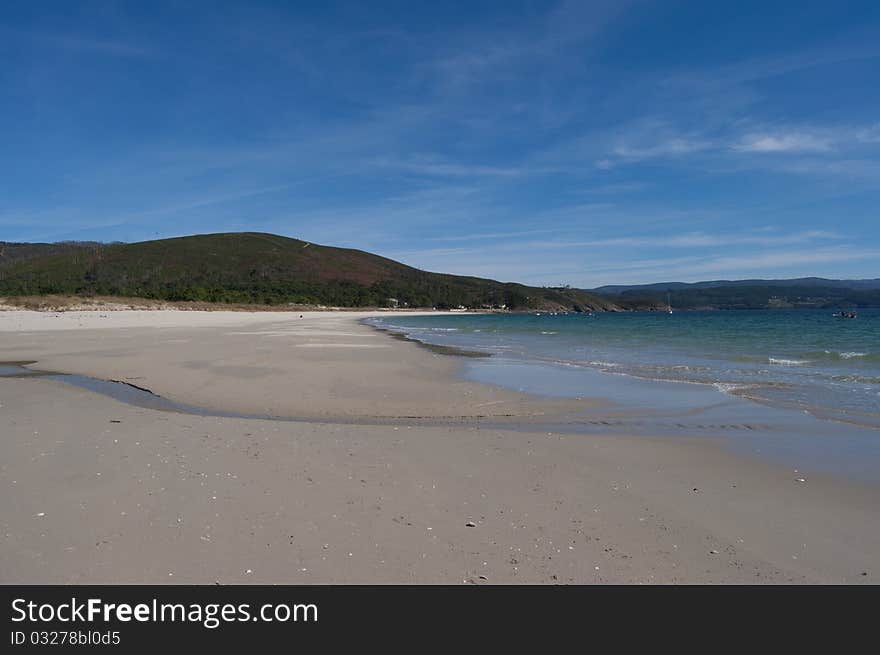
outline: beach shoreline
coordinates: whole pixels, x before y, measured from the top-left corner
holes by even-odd
[[[163,412],[130,405],[51,378],[0,378],[0,425],[5,436],[0,477],[4,498],[0,583],[123,582],[162,583],[368,583],[819,582],[840,583],[877,582],[879,487],[778,465],[727,452],[711,439],[538,431],[540,421],[602,406],[598,398],[549,399],[461,379],[462,359],[430,351],[357,323],[371,312],[213,313],[144,311],[131,312],[0,312],[0,361],[36,361],[34,368],[125,381],[177,401],[225,411],[308,418],[310,422],[287,422]]]

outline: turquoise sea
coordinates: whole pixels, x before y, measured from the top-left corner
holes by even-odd
[[[682,417],[703,419],[696,426],[745,426],[742,431],[788,437],[784,450],[811,455],[827,464],[829,443],[821,438],[836,437],[831,460],[845,456],[847,469],[866,469],[870,477],[880,477],[880,415],[880,310],[861,310],[856,319],[835,318],[830,310],[769,310],[761,311],[654,312],[578,314],[458,314],[371,319],[374,326],[401,331],[415,340],[485,352],[493,357],[468,361],[464,372],[469,378],[543,395],[606,398],[628,414],[621,428],[631,432],[639,418],[647,431],[659,426],[661,417],[689,425]],[[771,450],[786,439],[770,442],[748,441]],[[650,427],[649,416],[658,423]]]

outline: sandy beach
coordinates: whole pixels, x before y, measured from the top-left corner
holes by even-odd
[[[463,358],[437,353],[360,324],[363,312],[266,313],[157,311],[5,312],[0,313],[0,362],[35,362],[30,368],[127,382],[174,401],[221,412],[295,419],[283,420],[206,416],[146,409],[46,377],[0,377],[0,503],[0,583],[848,583],[877,583],[880,546],[880,491],[879,487],[734,455],[709,439],[546,432],[539,428],[547,419],[601,406],[601,397],[553,400],[459,379]]]

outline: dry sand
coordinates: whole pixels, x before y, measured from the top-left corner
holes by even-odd
[[[436,354],[357,324],[358,313],[250,314],[159,311],[45,313],[10,311],[0,313],[0,361],[36,360],[36,368],[127,380],[178,401],[224,410],[311,418],[306,422],[207,417],[142,409],[48,378],[0,379],[0,539],[0,583],[364,583],[821,582],[877,582],[880,547],[880,490],[876,487],[793,470],[729,454],[710,440],[565,434],[486,427],[503,421],[526,425],[545,416],[575,411],[596,401],[547,401],[456,379],[460,359]]]

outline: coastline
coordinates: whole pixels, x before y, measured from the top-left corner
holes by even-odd
[[[429,351],[358,324],[360,313],[259,314],[137,311],[56,315],[0,312],[0,361],[37,360],[35,368],[120,380],[145,387],[169,399],[222,410],[310,417],[309,423],[189,415],[138,408],[52,379],[0,378],[0,425],[5,436],[0,477],[4,498],[0,582],[304,583],[359,582],[489,583],[644,582],[877,582],[879,487],[785,467],[726,452],[712,439],[532,431],[523,423],[600,406],[593,399],[544,399],[458,378],[463,360]],[[519,426],[515,431],[494,425],[504,418]]]

